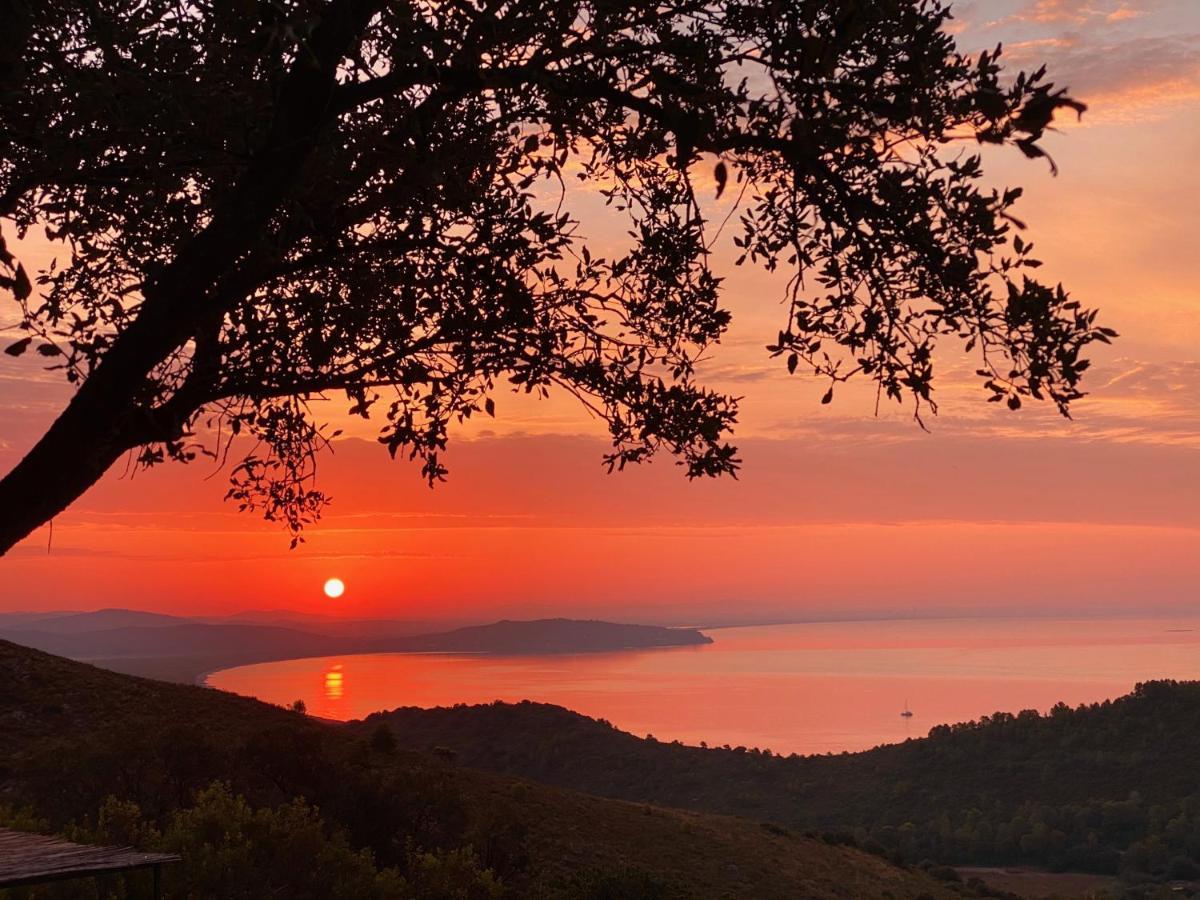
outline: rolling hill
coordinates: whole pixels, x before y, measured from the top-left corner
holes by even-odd
[[[985,865],[1021,864],[1153,878],[1200,879],[1200,683],[1152,682],[1117,700],[1070,709],[1060,704],[1047,715],[999,713],[976,722],[934,728],[929,737],[858,753],[786,758],[744,748],[699,748],[642,739],[559,707],[529,703],[433,709],[399,709],[351,726],[368,731],[386,723],[400,745],[409,748],[443,747],[454,750],[465,765],[620,799],[771,820],[795,827],[846,829],[905,858]]]
[[[339,864],[347,873],[338,891],[345,897],[811,898],[854,897],[933,898],[961,896],[965,890],[861,851],[757,822],[609,800],[464,768],[445,753],[412,753],[393,746],[386,730],[372,732],[314,721],[300,714],[214,690],[139,679],[0,641],[0,824],[41,823],[55,831],[169,847],[183,853],[186,862],[168,872],[167,894],[218,892],[222,896],[326,897],[320,879]],[[287,864],[264,855],[257,867],[246,862],[284,833]],[[227,885],[239,870],[235,858],[259,881],[248,894]],[[197,887],[222,878],[225,888]],[[469,889],[453,887],[469,876]]]

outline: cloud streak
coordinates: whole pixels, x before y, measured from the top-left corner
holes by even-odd
[[[1032,0],[1011,17],[1014,21],[1044,24],[1057,24],[1066,23],[1081,25],[1097,20],[1109,23],[1125,22],[1145,16],[1153,4],[1132,2],[1104,3],[1093,0]]]
[[[1163,2],[1096,0],[1029,0],[992,19],[993,4],[969,4],[962,7],[958,39],[967,49],[980,50],[1003,41],[1010,62],[1031,69],[1045,63],[1055,83],[1067,86],[1092,107],[1084,123],[1135,122],[1168,114],[1171,109],[1200,103],[1200,7],[1189,0]]]

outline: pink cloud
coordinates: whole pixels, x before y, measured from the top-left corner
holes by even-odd
[[[1136,119],[1152,113],[1161,115],[1168,107],[1200,101],[1200,34],[1142,37],[1112,42],[1084,39],[1077,34],[1013,42],[1006,48],[1011,62],[1027,69],[1046,63],[1053,82],[1070,88],[1072,94],[1089,103],[1089,112],[1084,118],[1084,123]]]
[[[1114,7],[1096,3],[1095,0],[1033,0],[1012,16],[1013,20],[1046,24],[1057,23],[1083,24],[1096,18],[1108,22],[1119,22],[1142,17],[1147,14],[1147,9],[1137,8],[1138,4],[1121,3]]]

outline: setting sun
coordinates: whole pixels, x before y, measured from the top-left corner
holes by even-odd
[[[340,578],[329,578],[324,585],[324,592],[326,596],[332,599],[340,598],[345,590],[345,584]]]

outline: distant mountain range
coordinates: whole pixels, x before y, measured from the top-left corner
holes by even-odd
[[[127,627],[155,627],[186,624],[250,624],[269,625],[328,635],[336,634],[365,637],[386,637],[423,634],[447,630],[468,623],[449,619],[427,620],[354,619],[289,610],[250,610],[224,616],[180,616],[119,608],[108,608],[92,611],[0,612],[0,632],[33,630],[60,633],[90,632]]]
[[[562,619],[499,622],[424,634],[405,633],[412,623],[371,620],[305,620],[300,627],[264,621],[202,620],[120,609],[106,609],[93,612],[37,615],[17,614],[0,617],[0,638],[69,658],[90,662],[116,671],[183,682],[192,682],[207,672],[244,664],[325,655],[392,652],[442,652],[508,654],[543,654],[593,652],[707,644],[712,640],[697,630]]]

